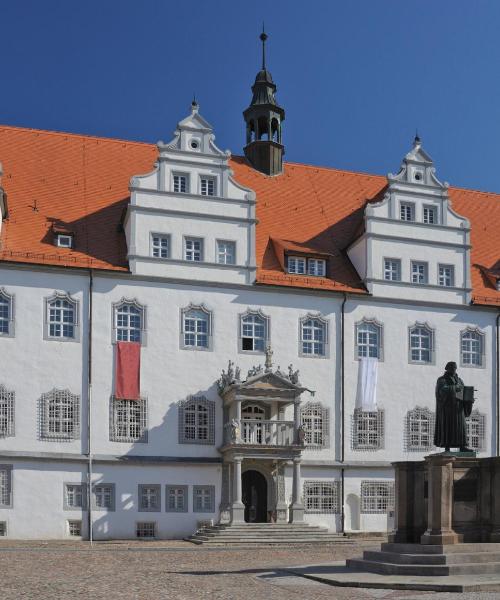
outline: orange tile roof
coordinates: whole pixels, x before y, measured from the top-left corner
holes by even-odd
[[[0,126],[0,158],[4,171],[2,183],[8,198],[9,218],[3,223],[0,241],[0,260],[4,261],[127,271],[125,236],[120,225],[129,197],[128,185],[132,176],[150,171],[157,157],[156,145],[151,144],[6,126]],[[284,174],[274,177],[268,177],[252,169],[243,157],[232,157],[231,164],[238,182],[255,190],[257,197],[257,283],[283,286],[367,293],[344,250],[360,232],[363,222],[363,210],[367,202],[379,199],[386,186],[385,177],[285,162]],[[449,188],[454,210],[470,219],[472,227],[472,278],[475,303],[500,305],[500,293],[495,288],[494,274],[500,270],[500,245],[497,239],[500,222],[500,195],[456,188]],[[284,271],[279,256],[280,248],[299,251],[300,247],[331,256],[328,277],[322,278],[287,275]],[[74,233],[74,249],[58,248],[53,245],[54,230],[65,229]]]

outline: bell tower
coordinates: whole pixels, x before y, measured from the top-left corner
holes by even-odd
[[[262,68],[257,74],[252,89],[253,96],[250,105],[243,113],[246,124],[246,145],[244,149],[245,156],[255,169],[267,175],[276,175],[281,173],[284,151],[284,147],[282,143],[282,123],[285,118],[285,110],[278,105],[275,97],[276,87],[272,79],[271,74],[266,68],[265,43],[268,37],[263,29],[260,38],[262,45]]]

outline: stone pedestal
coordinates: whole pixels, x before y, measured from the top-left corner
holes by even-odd
[[[490,459],[492,467],[491,470],[492,474],[491,483],[491,496],[490,494],[492,505],[492,528],[490,534],[490,542],[500,543],[500,457]]]
[[[396,492],[395,503],[395,531],[389,535],[389,541],[393,543],[412,543],[419,540],[426,527],[427,520],[425,512],[424,485],[424,479],[425,471],[423,463],[411,461],[393,463],[395,470],[395,486]]]

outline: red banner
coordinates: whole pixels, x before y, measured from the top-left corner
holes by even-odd
[[[140,400],[140,352],[141,346],[139,342],[117,342],[116,349],[115,378],[115,397],[119,399]]]

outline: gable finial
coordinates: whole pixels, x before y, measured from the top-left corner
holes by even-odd
[[[265,43],[268,37],[266,33],[265,32],[265,25],[263,21],[262,28],[262,32],[259,37],[262,42],[262,70],[266,70],[265,55]]]
[[[421,143],[421,139],[418,132],[418,128],[416,128],[415,136],[414,141],[414,145],[420,144]]]
[[[192,110],[193,112],[197,112],[199,107],[199,105],[196,99],[195,93],[193,91],[193,99],[191,103]]]

